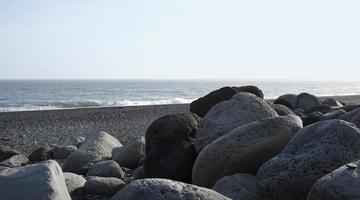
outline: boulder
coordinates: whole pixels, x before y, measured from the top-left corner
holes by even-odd
[[[321,121],[321,120],[323,116],[324,115],[320,112],[319,111],[315,112],[301,118],[303,122],[303,125],[304,127],[317,122]]]
[[[250,173],[255,175],[260,166],[267,161],[281,152],[288,142],[298,130],[302,128],[302,122],[299,117],[292,115],[288,115],[288,116],[269,118],[254,122],[237,128],[231,131],[230,133],[219,138],[204,148],[198,156],[194,165],[192,176],[193,184],[205,187],[212,187],[215,183],[217,181],[223,177],[237,173]]]
[[[77,147],[74,145],[68,145],[64,146],[58,146],[54,147],[51,151],[53,160],[54,159],[64,159],[68,157],[66,156],[68,156],[73,152],[77,150]]]
[[[286,200],[290,199],[295,200],[305,199],[307,194],[314,183],[322,177],[335,169],[360,157],[360,130],[353,124],[340,120],[325,120],[305,127],[296,133],[296,134],[290,141],[282,152],[264,164],[258,171],[257,176],[259,189],[266,200]]]
[[[0,162],[0,166],[10,167],[11,168],[15,167],[19,167],[28,163],[29,161],[29,159],[24,155],[14,155],[8,159],[4,160],[5,161]]]
[[[347,112],[350,112],[360,107],[360,104],[356,104],[358,105],[347,105],[342,107],[343,110]]]
[[[307,113],[320,112],[323,114],[324,114],[331,111],[332,109],[332,107],[328,105],[319,105],[321,106],[316,106],[307,111]]]
[[[140,166],[139,167],[135,169],[133,177],[133,180],[143,179],[147,177],[146,176],[145,171],[143,166],[142,165]]]
[[[235,175],[226,176],[222,178],[218,181],[216,183],[212,189],[217,192],[231,199],[236,200],[262,200],[261,196],[258,190],[258,188],[256,182],[256,178],[254,175],[250,174],[233,174]]]
[[[340,102],[335,100],[336,99],[331,98],[327,98],[323,100],[322,103],[323,105],[334,106],[338,106],[342,107],[343,106]]]
[[[162,117],[154,121],[146,131],[146,157],[143,165],[147,176],[150,178],[166,178],[186,182],[191,182],[191,171],[197,154],[194,149],[194,146],[192,141],[198,125],[198,117],[192,114],[175,114]]]
[[[307,93],[302,93],[297,96],[296,108],[300,108],[304,110],[307,113],[311,109],[317,106],[319,106],[321,105],[321,101],[315,96],[311,94]]]
[[[194,101],[190,104],[190,110],[191,112],[196,114],[201,117],[204,117],[211,107],[223,101],[228,100],[233,96],[239,92],[246,92],[251,93],[259,97],[260,98],[264,98],[263,94],[261,90],[255,86],[244,86],[240,87],[224,87],[217,90],[211,92],[203,97],[200,98]]]
[[[51,148],[47,147],[40,147],[38,148],[32,152],[31,152],[29,156],[29,160],[32,162],[39,162],[48,160],[52,158],[51,152]]]
[[[230,100],[224,101],[218,104],[211,108],[205,117],[200,121],[198,130],[197,131],[195,139],[195,148],[197,152],[200,152],[204,147],[212,142],[219,137],[224,135],[228,133],[233,129],[246,124],[265,118],[270,117],[274,117],[278,116],[275,110],[267,103],[262,99],[252,94],[248,93],[241,92],[233,96]]]
[[[286,95],[282,95],[277,98],[274,102],[274,104],[280,104],[285,106],[291,109],[295,108],[296,106],[297,99],[297,95],[293,94],[284,94]]]
[[[120,179],[112,177],[90,177],[86,182],[83,189],[86,194],[95,195],[113,196],[116,193],[120,190],[125,186],[125,183]]]
[[[106,158],[110,158],[113,148],[122,146],[122,144],[115,138],[109,134],[105,132],[101,131],[97,131],[87,136],[85,140],[82,144],[76,151],[72,153],[66,158],[63,169],[67,172],[72,172],[78,174],[82,172],[81,167],[86,164],[90,162],[98,161],[102,160]]]
[[[112,160],[108,160],[106,161],[102,161],[98,162],[87,172],[87,176],[110,177],[121,178],[124,176],[124,172],[117,162],[116,162]]]
[[[340,118],[342,116],[346,114],[346,111],[345,111],[341,109],[337,110],[334,110],[324,114],[321,118],[321,120],[325,120],[334,119]]]
[[[8,146],[4,145],[0,145],[0,162],[9,158],[13,156],[13,155],[17,155],[21,154],[20,152],[12,149]]]
[[[170,180],[164,179],[140,179],[132,182],[117,193],[113,196],[111,200],[174,200],[230,200],[230,199],[212,190],[192,185]]]
[[[71,200],[69,193],[68,193],[61,168],[56,161],[50,160],[41,163],[14,168],[6,169],[0,171],[0,189],[1,199],[12,200],[18,200],[22,199],[33,200]]]
[[[358,161],[353,163],[349,163],[324,176],[315,183],[309,192],[307,200],[353,200],[360,199],[360,177],[357,175],[360,174],[360,161]]]
[[[125,167],[132,169],[135,169],[138,165],[139,162],[143,157],[145,153],[145,139],[146,138],[142,137],[130,143],[126,144],[122,147],[116,148],[112,151],[112,160],[113,160],[120,164],[120,166]]]
[[[284,105],[280,104],[271,104],[272,108],[276,111],[279,116],[294,115],[295,115],[293,111],[291,109]]]
[[[300,117],[304,117],[305,115],[303,110],[298,108],[299,109],[295,109],[293,110],[294,114]]]
[[[352,110],[352,111],[345,114],[340,117],[340,119],[353,123],[359,127],[360,127],[360,108],[359,108]]]
[[[79,175],[72,173],[64,172],[66,173],[63,173],[66,185],[68,191],[71,196],[81,196],[83,193],[83,188],[85,184],[86,180],[86,179]]]

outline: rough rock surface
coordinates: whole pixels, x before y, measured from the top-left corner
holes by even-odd
[[[307,194],[312,186],[317,180],[339,167],[356,159],[360,158],[360,130],[353,124],[340,120],[325,120],[306,127],[297,132],[282,152],[277,156],[265,163],[258,171],[257,176],[259,189],[266,200],[286,200],[290,199],[295,200],[305,199]]]
[[[216,183],[212,189],[217,192],[231,199],[236,200],[262,200],[261,196],[258,190],[258,188],[256,182],[256,178],[254,175],[250,174],[235,174],[233,175],[227,176],[222,178],[218,181]]]
[[[51,152],[51,148],[47,147],[40,147],[38,148],[32,152],[31,152],[29,156],[29,160],[32,162],[39,162],[48,160],[52,158]]]
[[[58,146],[54,147],[51,151],[52,157],[54,159],[64,159],[68,157],[66,156],[68,156],[73,152],[77,150],[77,147],[74,145],[68,145],[64,146]]]
[[[28,199],[31,200],[71,200],[69,193],[68,193],[61,168],[56,161],[51,160],[36,164],[30,165],[22,167],[0,170],[0,189],[1,199],[12,200]]]
[[[274,104],[279,104],[284,105],[291,109],[295,108],[296,106],[297,99],[297,95],[293,94],[284,94],[286,95],[282,95],[277,98],[274,102]]]
[[[299,108],[303,109],[306,113],[307,112],[311,109],[317,106],[319,106],[321,105],[321,101],[315,96],[311,94],[307,93],[302,93],[297,96],[297,98],[296,107]]]
[[[326,120],[333,119],[342,118],[340,117],[346,114],[346,113],[347,112],[341,109],[337,110],[334,110],[324,114],[321,118],[321,120]]]
[[[22,154],[20,152],[10,148],[9,146],[1,145],[0,146],[0,162],[9,158],[13,156],[14,155]]]
[[[137,167],[139,162],[143,157],[145,154],[145,139],[144,137],[140,137],[140,138],[130,143],[126,144],[122,147],[116,148],[112,151],[112,160],[113,160],[120,164],[120,166],[125,167],[132,169],[136,168]]]
[[[87,172],[87,176],[91,176],[108,177],[122,178],[124,176],[124,172],[117,162],[116,162],[112,160],[108,160],[106,161],[102,161],[98,162]]]
[[[0,166],[11,167],[11,168],[15,167],[19,167],[28,163],[29,161],[29,159],[24,155],[13,155],[13,156],[1,162],[0,161]]]
[[[175,114],[162,117],[153,122],[146,132],[146,157],[143,165],[147,176],[150,178],[166,178],[186,182],[191,182],[191,171],[196,158],[196,153],[194,149],[194,145],[192,143],[193,139],[198,123],[198,117],[192,114]]]
[[[271,104],[272,108],[276,111],[279,116],[294,115],[295,115],[293,111],[291,109],[284,105],[280,104]]]
[[[359,178],[360,170],[360,161],[358,161],[353,163],[349,163],[339,168],[323,177],[316,182],[313,186],[311,190],[308,195],[308,200],[353,200],[360,199],[360,176]]]
[[[63,173],[67,189],[71,196],[76,195],[82,195],[83,191],[82,191],[86,181],[86,179],[79,175],[72,173],[64,172],[66,173]]]
[[[74,152],[69,155],[66,159],[64,165],[64,171],[71,172],[78,174],[82,172],[81,167],[87,163],[101,160],[105,158],[110,158],[113,148],[122,146],[122,144],[115,138],[109,134],[105,132],[101,131],[97,131],[87,136],[85,140],[79,148]]]
[[[241,92],[246,92],[251,93],[259,97],[260,98],[264,98],[263,94],[261,90],[255,86],[244,86],[240,87],[224,87],[217,90],[211,92],[203,97],[200,98],[194,101],[190,104],[190,110],[191,112],[196,114],[201,117],[204,117],[209,110],[215,105],[223,101],[228,100],[233,96],[238,93]]]
[[[323,114],[321,112],[317,111],[318,112],[314,112],[308,115],[301,118],[303,122],[303,125],[304,127],[317,122],[321,121],[321,120],[323,116]]]
[[[96,195],[100,195],[111,196],[118,192],[120,190],[125,186],[125,184],[121,179],[110,177],[90,177],[86,182],[83,189],[86,194]]]
[[[204,147],[212,142],[219,137],[228,133],[233,129],[246,124],[265,118],[270,117],[274,117],[278,116],[275,110],[267,103],[262,99],[254,95],[249,93],[242,92],[233,96],[230,100],[224,101],[218,104],[211,108],[205,117],[200,121],[198,130],[197,131],[195,139],[195,148],[197,152],[200,152]]]
[[[335,100],[336,99],[331,98],[327,98],[323,100],[322,103],[323,105],[336,106],[343,106],[340,102]]]
[[[340,117],[340,119],[353,123],[359,127],[360,127],[360,108],[358,108],[356,109],[351,111]]]
[[[118,192],[111,200],[160,200],[230,200],[230,199],[212,190],[192,185],[170,180],[164,179],[140,179],[142,180],[137,180],[131,183]]]
[[[237,173],[248,173],[255,174],[260,167],[264,163],[281,152],[289,141],[298,130],[302,128],[302,122],[300,118],[294,115],[288,115],[288,116],[269,118],[254,122],[237,128],[233,130],[228,134],[221,137],[216,140],[203,149],[198,156],[194,165],[192,176],[193,183],[200,186],[207,187],[211,187],[220,179],[225,176]]]

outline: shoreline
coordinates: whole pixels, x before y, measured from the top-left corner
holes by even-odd
[[[92,131],[101,130],[109,133],[115,137],[124,144],[136,138],[144,135],[147,128],[153,121],[165,115],[177,113],[185,113],[189,112],[189,104],[163,104],[161,105],[129,106],[119,107],[99,107],[83,108],[65,109],[47,110],[25,111],[0,112],[0,145],[8,145],[15,149],[17,149],[26,154],[28,154],[37,148],[42,146],[67,144],[66,143],[80,136],[85,136]],[[345,102],[347,104],[360,104],[360,95],[350,95],[348,96],[331,96],[336,100]],[[330,98],[328,97],[318,97],[321,99]]]
[[[141,105],[121,106],[108,106],[88,107],[84,107],[64,108],[51,109],[35,110],[29,110],[9,111],[0,111],[0,115],[4,113],[5,114],[10,113],[14,113],[23,112],[21,113],[30,112],[39,112],[60,111],[65,111],[69,110],[74,111],[78,110],[105,109],[110,109],[131,108],[143,107],[162,106],[169,106],[176,105],[181,106],[185,105],[189,106],[191,104],[189,103],[183,103],[179,104],[161,104],[145,105]],[[360,104],[360,94],[358,95],[349,95],[329,96],[318,96],[319,99],[323,100],[327,98],[332,98],[338,101],[342,101],[346,103],[347,104]],[[264,100],[272,102],[276,99],[266,99]]]

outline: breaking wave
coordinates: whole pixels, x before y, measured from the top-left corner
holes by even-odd
[[[175,98],[171,99],[147,100],[116,100],[118,101],[110,100],[95,100],[73,101],[64,101],[50,102],[38,103],[26,104],[14,106],[4,107],[0,107],[0,112],[24,111],[43,110],[69,109],[74,108],[85,108],[98,107],[127,106],[134,106],[155,105],[178,104],[187,104],[194,100],[180,98]]]

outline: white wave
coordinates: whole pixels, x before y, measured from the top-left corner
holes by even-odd
[[[120,100],[116,101],[112,100],[107,101],[95,100],[73,101],[69,101],[53,102],[44,103],[41,105],[35,105],[27,104],[19,106],[5,107],[0,107],[0,112],[24,111],[48,110],[68,109],[75,108],[82,108],[97,107],[126,106],[139,106],[154,105],[177,104],[187,104],[192,102],[193,100],[181,98],[175,98],[171,99],[149,100]]]

